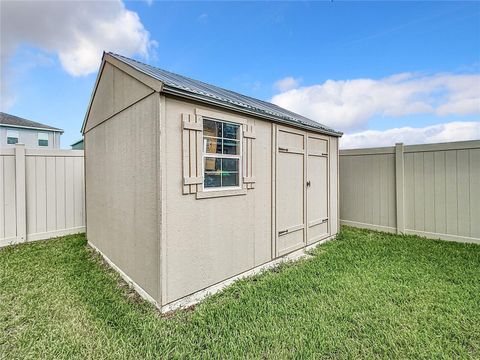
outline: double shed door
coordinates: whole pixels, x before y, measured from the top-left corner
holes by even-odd
[[[327,237],[329,233],[328,218],[329,201],[328,196],[328,138],[320,135],[299,131],[289,128],[277,126],[276,133],[275,198],[275,256],[281,256]]]

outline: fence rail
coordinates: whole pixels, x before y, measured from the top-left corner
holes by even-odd
[[[406,146],[400,143],[392,147],[345,150],[340,150],[340,216],[342,224],[384,231],[418,235],[456,241],[480,243],[480,140],[472,141]]]
[[[384,231],[419,235],[456,241],[480,243],[480,140],[449,143],[405,146],[401,144],[392,147],[345,150],[340,150],[340,216],[342,224]],[[84,166],[83,150],[52,150],[26,149],[20,144],[14,148],[0,149],[0,247],[10,244],[37,240],[85,231]]]
[[[25,149],[24,145],[17,145],[13,148],[0,149],[0,247],[11,244],[43,239],[85,231],[85,215],[83,150],[59,150]]]

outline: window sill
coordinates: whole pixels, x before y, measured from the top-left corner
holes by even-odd
[[[245,195],[247,194],[247,189],[234,189],[233,190],[229,190],[207,191],[200,191],[196,193],[196,198],[199,199],[213,198],[222,197],[232,196]]]

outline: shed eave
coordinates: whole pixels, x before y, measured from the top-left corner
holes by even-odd
[[[198,94],[194,94],[188,91],[183,91],[175,87],[169,86],[165,83],[162,90],[162,93],[178,96],[184,98],[195,100],[211,105],[213,105],[238,112],[265,119],[273,122],[282,124],[331,136],[341,137],[344,133],[333,130],[329,130],[318,127],[316,127],[300,124],[298,122],[292,121],[264,113],[264,114],[255,111],[240,107],[220,101],[215,100],[215,99]]]

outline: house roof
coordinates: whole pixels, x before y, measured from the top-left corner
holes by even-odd
[[[6,126],[10,127],[23,128],[41,130],[46,130],[55,132],[59,132],[63,133],[63,130],[58,128],[52,127],[44,124],[29,120],[16,116],[2,112],[0,112],[0,126]]]
[[[342,133],[322,124],[268,102],[257,99],[225,89],[164,70],[152,66],[114,53],[107,53],[112,57],[153,78],[158,80],[163,83],[162,92],[163,92],[196,99],[197,100],[227,106],[235,110],[245,111],[270,120],[293,125],[311,130],[314,130],[341,137]]]
[[[83,138],[71,144],[70,146],[75,146],[76,145],[84,142],[84,139]]]

